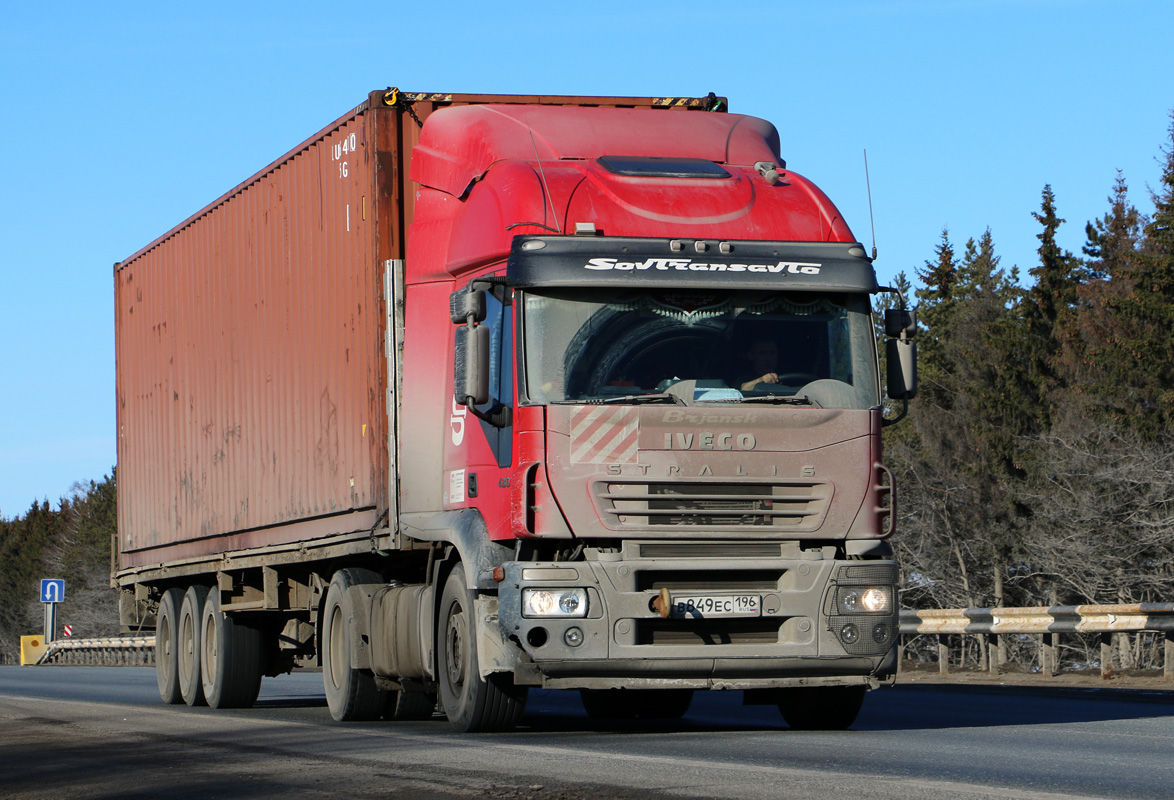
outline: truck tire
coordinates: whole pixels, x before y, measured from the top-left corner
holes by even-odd
[[[861,709],[867,689],[863,686],[832,686],[828,687],[801,687],[782,690],[778,707],[784,719],[791,728],[797,730],[845,730],[853,724]]]
[[[456,564],[446,580],[438,615],[437,660],[439,695],[450,724],[461,732],[501,731],[512,729],[523,713],[527,696],[527,688],[514,686],[511,675],[495,672],[485,679],[479,673],[473,593],[468,589],[463,564]]]
[[[180,607],[178,631],[177,677],[183,701],[190,706],[197,706],[205,704],[200,673],[200,638],[201,618],[208,588],[201,585],[192,585],[185,593]]]
[[[235,618],[224,613],[220,608],[218,592],[213,592],[205,601],[201,617],[200,648],[200,672],[203,692],[208,705],[214,708],[247,708],[253,705],[259,693],[262,674],[262,639],[260,630],[239,623]]]
[[[640,689],[617,690],[611,689],[596,690],[581,689],[580,694],[583,705],[589,717],[600,719],[629,719],[636,717],[668,719],[681,717],[687,712],[693,698],[693,690],[687,689],[646,690]]]
[[[178,675],[179,668],[178,659],[178,633],[180,610],[184,593],[180,588],[172,588],[165,591],[160,599],[156,624],[156,670],[159,693],[163,702],[169,704],[179,704],[183,702]]]
[[[327,702],[333,718],[337,721],[375,720],[380,718],[387,704],[386,693],[377,688],[373,674],[370,670],[353,668],[352,663],[352,627],[349,621],[354,615],[346,596],[348,587],[362,584],[381,583],[382,579],[375,572],[354,568],[346,568],[335,573],[329,586],[323,611],[321,651],[323,681]]]

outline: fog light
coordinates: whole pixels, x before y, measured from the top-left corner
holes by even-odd
[[[571,647],[578,647],[583,643],[584,639],[583,631],[577,627],[570,627],[564,634],[564,642]]]
[[[840,635],[841,640],[846,644],[855,644],[859,638],[859,631],[856,625],[848,622],[841,630]]]
[[[872,630],[872,636],[875,642],[879,644],[885,643],[889,638],[889,629],[888,624],[880,623],[875,625]]]

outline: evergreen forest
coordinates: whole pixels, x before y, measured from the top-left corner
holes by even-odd
[[[19,663],[20,635],[42,634],[45,626],[43,605],[39,598],[40,579],[61,578],[66,581],[66,600],[58,606],[58,637],[64,624],[70,624],[76,637],[88,638],[118,635],[119,631],[117,593],[110,585],[111,551],[116,529],[116,472],[99,483],[75,484],[69,497],[62,498],[55,508],[46,501],[34,502],[26,513],[13,519],[0,518],[0,664]]]
[[[1087,222],[1081,254],[1068,253],[1057,244],[1062,200],[1044,185],[1038,210],[1038,259],[1025,275],[1001,264],[992,232],[944,232],[922,267],[898,277],[895,285],[918,309],[919,391],[904,420],[886,429],[885,460],[897,477],[898,536],[893,540],[902,568],[901,598],[904,609],[1174,602],[1174,144],[1174,113],[1167,140],[1159,145],[1160,180],[1137,205],[1122,173],[1108,189],[1104,215]],[[117,602],[109,583],[111,546],[116,524],[116,474],[78,487],[55,507],[35,502],[23,516],[0,520],[0,663],[14,663],[21,635],[43,631],[43,614],[37,591],[41,577],[65,577],[68,591],[58,617],[83,638],[117,633]],[[1125,669],[1160,665],[1161,639],[1144,634],[1118,637],[1118,664]],[[1035,637],[1001,637],[999,658],[1029,671],[1039,665]],[[1070,637],[1062,657],[1066,667],[1094,666],[1098,659],[1095,644]],[[985,650],[972,645],[969,663],[984,666]],[[915,640],[907,648],[911,657],[934,644]],[[892,295],[880,295],[879,309],[896,305]]]
[[[898,536],[894,542],[902,567],[903,608],[1013,607],[1174,601],[1174,113],[1167,140],[1160,147],[1161,182],[1148,190],[1149,213],[1135,205],[1124,175],[1117,173],[1102,217],[1087,222],[1081,255],[1067,252],[1057,244],[1057,231],[1066,223],[1050,186],[1043,186],[1038,212],[1038,259],[1023,281],[1016,267],[1002,267],[990,229],[964,241],[944,230],[931,258],[915,273],[916,289],[903,273],[897,287],[917,298],[920,389],[904,421],[888,429],[885,458],[897,476]],[[1161,635],[1117,636],[1120,669],[1161,665]],[[1028,670],[1039,666],[1035,637],[1001,637],[999,658]],[[1093,643],[1066,636],[1065,666],[1090,666],[1100,660]],[[971,641],[973,662],[985,666],[983,650]]]

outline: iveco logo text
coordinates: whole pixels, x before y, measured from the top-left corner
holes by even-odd
[[[753,434],[736,434],[725,432],[676,433],[674,438],[674,434],[666,432],[664,436],[664,450],[687,450],[696,448],[702,450],[753,450],[756,446],[756,440]]]
[[[821,263],[790,262],[782,261],[772,264],[717,263],[695,262],[691,259],[651,258],[641,262],[621,261],[614,258],[599,257],[590,259],[585,265],[585,269],[598,270],[665,270],[723,272],[780,273],[815,275],[820,273]]]

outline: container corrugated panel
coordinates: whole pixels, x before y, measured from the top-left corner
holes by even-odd
[[[122,567],[219,551],[223,534],[271,529],[249,541],[255,544],[281,544],[297,534],[284,523],[385,506],[386,418],[383,355],[382,269],[378,267],[374,214],[374,155],[367,146],[366,113],[354,114],[116,268],[119,443],[119,524]]]

